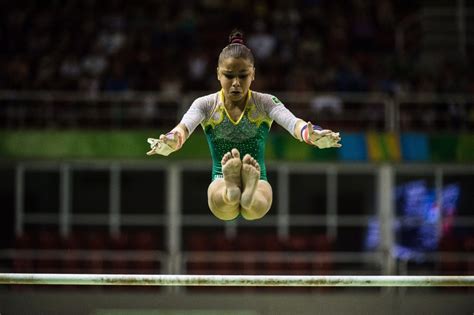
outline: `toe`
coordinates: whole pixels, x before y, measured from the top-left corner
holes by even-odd
[[[239,158],[240,160],[240,154],[238,150],[234,148],[234,149],[231,150],[231,153],[234,158]]]
[[[231,156],[232,155],[228,152],[225,154],[224,155],[221,161],[221,164],[225,164],[229,159]]]
[[[252,163],[257,170],[260,170],[259,163],[254,159],[252,159]]]
[[[243,163],[250,164],[251,162],[252,157],[248,154],[246,154],[243,159],[243,161],[242,159]]]

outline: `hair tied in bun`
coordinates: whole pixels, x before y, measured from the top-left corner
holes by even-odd
[[[252,53],[249,48],[245,45],[244,38],[244,33],[238,29],[234,29],[228,37],[229,44],[225,47],[223,49],[219,55],[218,65],[221,65],[223,61],[228,58],[241,58],[246,60],[250,62],[250,64],[254,65],[254,57]]]
[[[244,40],[242,31],[236,29],[234,30],[233,30],[229,36],[229,43],[232,44],[240,44],[244,45]]]

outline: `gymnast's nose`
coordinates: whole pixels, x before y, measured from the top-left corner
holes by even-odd
[[[240,81],[238,77],[237,77],[233,79],[232,84],[233,87],[239,87],[240,85]]]

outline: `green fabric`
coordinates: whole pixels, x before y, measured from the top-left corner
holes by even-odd
[[[224,154],[235,148],[239,151],[242,159],[247,153],[256,159],[260,166],[260,179],[267,180],[265,161],[265,148],[270,126],[267,122],[263,122],[258,125],[249,120],[245,112],[240,121],[235,124],[231,122],[227,115],[224,115],[223,120],[214,126],[210,125],[203,127],[206,135],[213,163],[212,172],[212,180],[222,177],[222,170],[221,161]]]

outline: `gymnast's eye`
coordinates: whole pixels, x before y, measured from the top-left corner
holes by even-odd
[[[228,79],[232,79],[236,76],[229,74],[224,74],[224,76]]]

